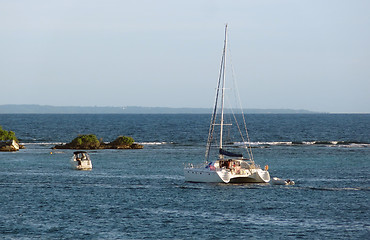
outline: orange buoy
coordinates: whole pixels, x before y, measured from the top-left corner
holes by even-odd
[[[267,166],[269,165],[265,165],[264,169],[266,170],[264,171],[267,171],[269,167]]]

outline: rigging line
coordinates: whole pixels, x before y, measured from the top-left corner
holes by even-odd
[[[226,71],[225,73],[226,66],[227,48],[227,25],[226,23],[225,29],[224,48],[224,52],[223,71],[222,80],[221,99],[221,107],[220,132],[220,149],[222,149],[223,142],[223,132],[224,114],[224,95],[226,83]],[[224,155],[220,154],[220,158],[223,158],[223,156]]]
[[[216,91],[215,103],[214,110],[212,115],[210,128],[207,142],[206,157],[206,161],[208,160],[209,156],[209,151],[211,147],[213,137],[215,122],[217,118],[217,108],[219,96],[219,92],[221,83],[221,78],[223,71],[223,67],[225,59],[224,58],[225,49],[224,49],[221,61],[220,76],[219,74],[218,85]]]
[[[228,48],[227,48],[229,59],[228,57],[231,66],[231,70],[233,82],[233,90],[235,98],[233,98],[235,105],[240,109],[243,119],[245,132],[248,142],[249,146],[246,144],[246,150],[248,154],[249,158],[253,160],[253,154],[251,149],[250,142],[246,125],[243,109],[241,105],[240,95],[238,89],[233,64],[231,50],[231,45],[228,41]],[[244,136],[241,126],[237,120],[236,115],[233,108],[230,103],[232,101],[228,101],[232,115],[236,124],[241,138],[244,144],[245,143],[246,143]],[[227,95],[227,99],[229,99]]]
[[[238,128],[240,134],[243,142],[244,144],[246,141],[240,127],[239,123],[238,123],[235,115],[233,115]],[[247,146],[246,151],[248,154],[249,159],[253,159],[252,153],[248,147]]]
[[[238,129],[238,130],[244,144],[246,142],[244,136],[244,135],[241,129],[238,120],[237,122],[236,114],[235,114],[233,109],[230,105],[230,109],[236,125]],[[252,157],[252,153],[248,147],[247,146],[246,151],[248,154],[249,159],[252,159],[253,155]]]
[[[249,136],[247,127],[246,122],[246,118],[241,104],[241,100],[236,79],[234,68],[231,56],[231,50],[229,46],[228,50],[229,52],[229,61],[231,66],[232,80],[233,78],[234,92],[237,97],[238,97],[239,107],[240,107],[244,125],[245,130],[247,139],[248,140],[247,151],[249,155],[250,153],[250,158],[254,163],[254,159],[252,151],[251,142]],[[230,43],[229,45],[230,46]]]
[[[219,96],[219,92],[222,78],[224,70],[225,61],[226,47],[226,38],[224,42],[223,52],[221,60],[218,82],[217,88],[216,91],[214,110],[211,118],[211,122],[208,135],[206,151],[205,155],[206,161],[207,162],[209,158],[209,154],[212,143],[213,136],[215,123],[216,119],[217,108]],[[225,37],[226,35],[227,30],[227,26],[226,24],[225,31]]]
[[[237,126],[240,136],[241,137],[243,142],[245,142],[245,140],[244,136],[242,132],[239,124],[236,117],[236,112],[235,114],[234,109],[231,104],[231,102],[232,101],[227,101],[229,106],[230,112],[231,110],[231,115],[232,115],[235,122],[236,127]],[[226,95],[227,99],[228,100],[229,100],[229,99]],[[230,116],[230,120],[231,122],[231,118]]]
[[[231,131],[233,124],[232,125],[233,122],[230,116],[232,114],[227,114],[223,117],[227,119],[224,120],[224,129],[228,130],[227,131],[227,141],[229,142],[233,141],[233,138],[231,134]],[[225,95],[226,100],[226,104],[227,102],[228,104],[227,95]],[[232,112],[232,109],[231,110]]]

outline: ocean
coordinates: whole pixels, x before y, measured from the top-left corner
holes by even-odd
[[[206,114],[65,114],[0,114],[0,124],[4,129],[13,131],[26,148],[17,152],[0,152],[0,239],[7,239],[320,239],[368,239],[370,235],[370,170],[370,114],[251,114],[246,117],[255,162],[262,166],[269,165],[270,176],[294,180],[296,184],[291,186],[263,184],[217,184],[189,183],[184,181],[183,170],[186,163],[198,164],[204,161],[205,148],[211,116]],[[93,163],[93,171],[77,171],[70,168],[70,160],[74,150],[52,150],[54,145],[71,141],[80,134],[94,134],[108,143],[121,135],[134,137],[135,141],[144,145],[144,149],[132,150],[88,150]]]

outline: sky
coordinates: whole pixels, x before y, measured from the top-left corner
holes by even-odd
[[[0,104],[33,104],[63,106],[127,106],[212,108],[223,46],[224,26],[228,23],[229,50],[243,107],[267,109],[302,109],[314,111],[340,113],[370,113],[370,1],[364,0],[228,0],[155,0],[63,0],[58,1],[42,0],[0,0]]]

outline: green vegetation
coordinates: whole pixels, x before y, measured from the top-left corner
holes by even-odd
[[[97,136],[92,134],[88,135],[81,135],[77,137],[74,139],[69,143],[64,144],[55,146],[54,149],[86,149],[84,150],[91,149],[142,149],[143,147],[142,145],[134,143],[134,139],[131,137],[124,136],[120,136],[116,139],[113,141],[109,143],[104,143],[102,139],[98,140]]]
[[[2,129],[2,126],[0,126],[0,141],[15,140],[18,144],[18,139],[16,138],[15,133],[11,131],[7,131]]]
[[[134,143],[134,139],[132,137],[120,136],[112,142],[111,141],[110,145],[118,146],[116,145],[129,145],[129,146],[133,144]]]
[[[81,135],[72,140],[72,142],[70,143],[74,148],[79,149],[98,149],[100,146],[100,142],[97,138],[96,135],[91,134],[89,135]]]

